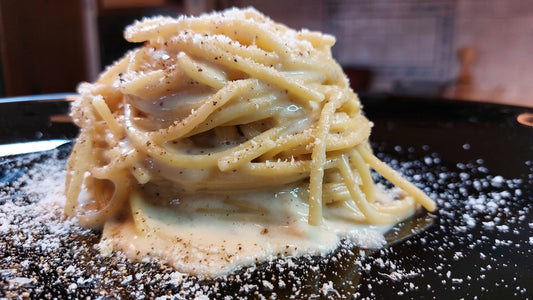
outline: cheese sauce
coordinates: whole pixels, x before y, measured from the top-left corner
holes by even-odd
[[[228,196],[224,199],[206,195],[178,198],[168,201],[166,205],[148,204],[142,199],[140,194],[134,195],[131,202],[133,219],[108,221],[105,226],[100,246],[103,253],[119,250],[132,259],[158,258],[184,273],[206,276],[223,275],[242,267],[277,257],[299,256],[304,254],[319,255],[327,254],[336,248],[343,237],[353,240],[358,246],[374,248],[382,246],[384,242],[383,234],[392,226],[368,226],[354,223],[356,216],[344,207],[328,209],[321,226],[310,226],[307,220],[308,204],[300,199],[299,187],[275,193],[263,192],[254,192]],[[143,191],[143,198],[153,193],[149,189]],[[159,199],[168,198],[159,194]],[[388,196],[380,195],[381,199]]]

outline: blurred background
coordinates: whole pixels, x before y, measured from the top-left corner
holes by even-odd
[[[257,0],[4,0],[0,0],[0,96],[12,96],[64,92],[74,92],[79,82],[95,80],[104,67],[119,58],[129,49],[138,45],[127,43],[122,36],[123,28],[143,16],[194,14],[236,6],[240,7],[253,6],[275,20],[296,28],[318,30],[335,35],[338,41],[332,51],[347,73],[355,90],[362,93],[386,93],[419,97],[433,97],[501,103],[533,107],[533,1],[524,0],[306,0],[263,1]]]

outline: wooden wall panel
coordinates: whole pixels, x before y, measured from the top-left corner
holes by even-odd
[[[90,61],[86,44],[86,0],[26,0],[22,1],[0,0],[0,37],[3,72],[6,96],[74,91],[80,81],[88,80],[91,74]]]

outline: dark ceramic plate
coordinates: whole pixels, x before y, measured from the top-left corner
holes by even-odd
[[[76,229],[54,233],[51,226],[29,233],[17,228],[17,222],[31,222],[32,218],[14,217],[0,222],[0,297],[25,296],[36,298],[79,298],[87,296],[109,298],[135,298],[164,296],[189,298],[202,295],[212,298],[236,297],[319,298],[445,298],[480,298],[501,299],[505,297],[529,298],[533,296],[533,178],[533,128],[517,123],[517,115],[533,110],[519,107],[463,102],[369,95],[362,98],[365,113],[375,124],[371,138],[376,153],[438,201],[439,209],[436,213],[419,212],[412,218],[397,226],[385,236],[389,243],[382,249],[359,249],[345,243],[334,253],[327,256],[274,261],[239,271],[225,279],[205,280],[190,277],[177,280],[176,272],[156,263],[131,263],[119,256],[103,257],[92,247],[98,240],[99,232]],[[56,139],[74,139],[77,129],[61,117],[68,109],[68,103],[61,101],[21,101],[4,103],[0,103],[0,144]],[[68,155],[71,145],[67,144],[54,151],[0,157],[0,214],[14,205],[29,207],[36,204],[19,187],[17,180],[36,165],[52,157],[61,161]],[[39,239],[59,237],[58,246],[50,250],[39,248]],[[27,239],[29,234],[35,243],[19,242]]]

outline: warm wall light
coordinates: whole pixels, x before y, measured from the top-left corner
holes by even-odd
[[[517,117],[517,121],[522,124],[524,125],[533,127],[533,113],[522,113]]]

